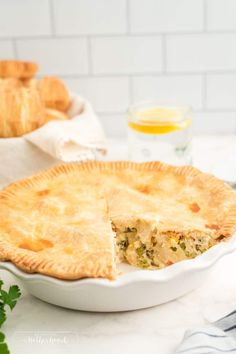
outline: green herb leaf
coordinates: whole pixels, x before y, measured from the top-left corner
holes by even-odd
[[[19,287],[16,285],[12,285],[14,286],[10,286],[8,293],[8,303],[7,303],[11,309],[12,310],[15,306],[17,302],[17,300],[21,295],[21,293]]]
[[[0,353],[3,354],[10,354],[7,344],[5,342],[5,336],[1,331],[0,333]]]
[[[21,295],[19,287],[16,285],[14,285],[10,287],[8,292],[4,291],[6,290],[1,290],[0,293],[0,300],[2,300],[4,304],[9,306],[11,310],[15,307],[17,300],[20,296]]]
[[[6,320],[6,312],[4,308],[4,306],[1,302],[0,305],[0,328],[2,325]]]
[[[6,311],[5,307],[8,306],[12,310],[15,306],[17,302],[17,300],[20,296],[21,295],[19,287],[16,285],[10,286],[8,292],[2,289],[3,283],[2,279],[1,281],[0,279],[0,328],[2,325],[6,320]],[[1,331],[0,334],[0,354],[10,354],[7,344],[5,342],[5,336]]]
[[[0,333],[0,343],[4,342],[5,338],[5,336],[1,331]]]

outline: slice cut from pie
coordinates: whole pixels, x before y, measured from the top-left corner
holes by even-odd
[[[19,182],[10,185],[0,193],[0,260],[11,261],[26,272],[36,272],[63,279],[77,279],[87,277],[99,277],[114,279],[118,274],[116,263],[121,261],[146,269],[158,269],[182,260],[196,257],[217,243],[227,239],[236,231],[236,194],[221,181],[212,176],[203,173],[192,167],[174,167],[157,162],[139,164],[130,162],[95,162],[61,165]]]

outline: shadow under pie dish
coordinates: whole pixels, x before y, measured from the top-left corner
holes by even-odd
[[[233,235],[236,229],[236,194],[221,181],[192,167],[174,167],[158,162],[144,163],[140,164],[131,162],[94,162],[61,165],[21,181],[11,184],[0,193],[0,260],[9,261],[25,272],[42,274],[66,280],[72,280],[84,278],[103,278],[112,279],[119,278],[117,263],[122,262],[147,270],[158,270],[183,260],[189,260],[200,255],[213,246],[226,241]]]

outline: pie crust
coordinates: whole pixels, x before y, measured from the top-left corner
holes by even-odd
[[[21,181],[11,184],[0,193],[0,260],[10,261],[23,270],[32,273],[36,272],[63,279],[77,279],[87,277],[102,277],[114,280],[118,274],[116,263],[118,259],[140,267],[154,269],[163,267],[184,259],[193,258],[215,244],[232,236],[236,229],[236,195],[231,188],[215,177],[201,172],[191,166],[175,167],[158,162],[141,163],[125,162],[91,162],[61,165]]]

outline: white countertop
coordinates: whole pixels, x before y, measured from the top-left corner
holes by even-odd
[[[222,316],[236,307],[236,279],[234,275],[236,267],[236,253],[222,259],[215,267],[201,287],[187,295],[179,299],[157,307],[132,312],[120,313],[90,313],[68,310],[47,304],[27,294],[20,284],[22,291],[22,296],[13,312],[9,314],[8,319],[3,328],[12,354],[40,353],[49,354],[99,354],[117,354],[122,352],[126,354],[140,354],[146,352],[162,354],[171,354],[179,344],[186,329],[195,326],[201,325]],[[196,164],[206,170],[212,171],[231,181],[236,175],[236,137],[230,137],[200,137],[194,140],[194,160]],[[119,142],[111,142],[109,158],[118,159],[126,158],[126,148],[124,144]],[[1,270],[1,277],[7,285],[18,283],[13,276]],[[93,300],[96,301],[96,293]]]

